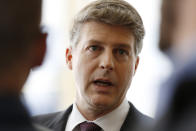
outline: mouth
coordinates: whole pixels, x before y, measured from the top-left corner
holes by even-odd
[[[98,86],[105,87],[110,87],[115,85],[110,81],[108,80],[98,79],[92,82],[94,83],[94,84]]]

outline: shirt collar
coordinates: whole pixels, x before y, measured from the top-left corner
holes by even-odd
[[[125,120],[129,110],[129,106],[130,107],[127,100],[125,98],[122,103],[116,109],[109,113],[91,122],[93,122],[100,126],[104,131],[119,131],[124,121]],[[69,117],[67,125],[65,131],[71,131],[79,124],[85,121],[87,121],[79,111],[75,103],[73,105],[73,109]]]

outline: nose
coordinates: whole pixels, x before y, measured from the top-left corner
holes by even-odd
[[[112,71],[114,68],[114,62],[113,53],[110,51],[105,51],[102,55],[100,62],[100,65],[101,69],[104,69]]]

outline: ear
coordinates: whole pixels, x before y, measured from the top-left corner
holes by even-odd
[[[134,76],[136,72],[139,64],[139,61],[140,59],[138,55],[135,62],[135,67],[134,74]]]
[[[46,43],[47,33],[43,33],[45,34],[41,34],[40,38],[35,42],[38,42],[33,45],[35,45],[34,48],[34,61],[32,67],[40,66],[42,64],[46,51]]]
[[[66,64],[67,64],[69,69],[72,70],[72,48],[70,47],[66,49]]]

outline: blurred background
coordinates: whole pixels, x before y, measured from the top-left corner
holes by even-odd
[[[72,20],[74,16],[81,8],[93,0],[44,0],[43,5],[42,24],[44,28],[48,33],[47,46],[47,52],[44,63],[41,67],[33,69],[26,83],[23,91],[25,100],[30,110],[32,115],[34,115],[46,113],[53,112],[65,109],[74,102],[75,91],[73,77],[72,72],[67,68],[65,60],[65,50],[69,43],[69,31]],[[160,13],[161,0],[125,0],[135,7],[141,16],[143,20],[146,32],[142,52],[140,55],[140,60],[139,67],[136,74],[134,78],[131,86],[127,94],[127,99],[135,105],[137,109],[146,114],[153,117],[155,113],[157,98],[158,91],[161,83],[163,83],[171,72],[172,68],[170,61],[158,50],[159,35]]]

